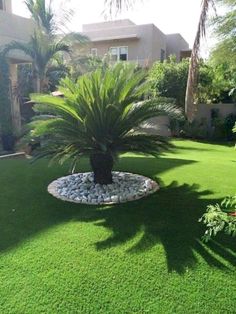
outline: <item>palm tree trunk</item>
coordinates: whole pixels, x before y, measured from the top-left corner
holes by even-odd
[[[94,175],[94,183],[103,184],[105,185],[113,183],[112,178],[113,159],[112,156],[108,153],[95,153],[90,156],[90,162]]]
[[[185,102],[185,111],[188,121],[191,122],[193,121],[196,115],[197,110],[196,99],[197,87],[199,60],[200,43],[201,37],[205,36],[205,26],[207,18],[208,11],[211,3],[214,7],[214,0],[202,0],[202,8],[198,25],[198,28],[193,47],[190,61],[188,78],[186,91]]]

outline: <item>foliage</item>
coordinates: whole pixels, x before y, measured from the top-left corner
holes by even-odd
[[[232,129],[235,123],[236,119],[236,115],[234,114],[229,114],[224,118],[217,116],[214,118],[212,120],[213,133],[212,133],[211,137],[216,140],[225,140],[230,141],[234,140],[235,137],[232,131]]]
[[[38,79],[38,85],[36,89],[37,91],[41,91],[47,90],[47,83],[46,74],[47,68],[54,57],[56,57],[60,52],[69,53],[71,48],[61,40],[52,40],[51,36],[49,36],[40,31],[35,31],[28,43],[23,43],[15,41],[12,42],[5,47],[5,53],[14,50],[20,50],[24,52],[28,56],[32,59],[34,68],[34,73]]]
[[[209,241],[212,237],[217,235],[220,232],[224,232],[229,235],[236,236],[236,196],[228,196],[220,204],[212,205],[208,205],[207,208],[206,213],[201,217],[199,221],[204,223],[207,228],[203,237],[204,241]]]
[[[33,71],[32,64],[18,64],[17,67],[17,89],[15,92],[16,94],[18,99],[22,99],[22,101],[24,97],[28,98],[30,94],[34,91],[33,80],[33,75],[34,77]]]
[[[159,61],[155,63],[150,71],[149,77],[153,91],[154,95],[157,95],[176,99],[176,104],[181,107],[185,106],[184,105],[185,94],[187,81],[189,62],[187,58],[180,62],[177,62],[175,56],[172,56],[163,62]]]
[[[215,0],[203,0],[201,4],[201,11],[199,19],[198,26],[192,50],[188,74],[188,78],[186,90],[185,101],[185,111],[188,121],[191,122],[194,120],[197,109],[197,104],[196,99],[198,84],[199,75],[200,47],[202,37],[204,37],[206,32],[206,24],[210,7],[213,6],[214,8]]]
[[[8,53],[13,50],[20,50],[32,59],[33,65],[33,76],[35,79],[34,91],[39,92],[47,91],[49,88],[49,83],[50,77],[47,77],[47,74],[51,73],[49,69],[50,67],[55,66],[55,62],[59,60],[63,53],[70,53],[72,44],[74,42],[85,42],[87,38],[78,33],[71,32],[66,34],[63,33],[58,36],[58,32],[60,29],[60,24],[58,24],[56,17],[51,7],[51,1],[47,4],[46,0],[26,0],[25,2],[37,26],[28,43],[24,43],[16,41],[12,42],[5,47],[5,53]],[[70,16],[70,10],[67,12],[62,8],[62,24],[68,22],[68,16]],[[62,72],[58,70],[56,73],[54,70],[54,79],[56,74],[57,80],[64,76],[64,71]],[[60,61],[56,66],[61,69],[62,66]]]
[[[12,134],[13,130],[11,114],[11,94],[10,96],[11,85],[9,77],[9,67],[6,59],[4,55],[5,54],[0,53],[0,118],[1,134],[4,135],[8,135]]]
[[[232,127],[232,132],[235,133],[236,133],[236,124],[235,122],[233,129]]]
[[[203,0],[201,6],[201,11],[199,19],[198,26],[195,38],[191,55],[188,74],[187,78],[187,82],[185,100],[185,111],[188,121],[193,122],[196,110],[196,104],[195,97],[197,93],[197,84],[199,72],[198,73],[199,67],[199,57],[201,38],[205,36],[206,28],[206,23],[210,7],[215,5],[215,0]],[[108,8],[111,14],[115,11],[116,13],[121,11],[125,7],[127,8],[133,5],[137,0],[105,0],[105,4]]]
[[[104,70],[109,67],[109,63],[106,57],[102,59],[98,57],[90,56],[73,56],[69,62],[68,61],[68,66],[70,70],[69,76],[75,81],[76,81],[78,77],[84,74],[92,72],[99,68]]]
[[[236,99],[235,91],[236,83],[236,56],[235,52],[236,46],[235,23],[236,13],[236,0],[217,0],[218,4],[224,7],[221,14],[220,14],[212,20],[213,27],[218,40],[216,45],[213,50],[211,54],[211,59],[214,64],[218,66],[224,66],[226,74],[225,81],[228,86],[228,91],[232,90],[231,95]]]
[[[39,157],[50,156],[61,164],[67,160],[72,160],[72,169],[80,157],[85,155],[91,158],[96,154],[105,159],[108,158],[113,163],[119,154],[127,151],[138,152],[155,155],[163,148],[167,146],[165,141],[161,136],[145,134],[145,127],[142,128],[142,132],[137,129],[141,124],[151,118],[164,113],[175,116],[180,116],[180,111],[174,106],[165,102],[160,102],[157,100],[148,100],[140,101],[142,95],[146,92],[148,85],[144,80],[145,74],[144,70],[135,71],[135,65],[119,63],[115,66],[105,70],[99,69],[92,73],[86,74],[78,78],[76,84],[68,78],[62,80],[60,90],[65,96],[63,100],[55,97],[44,95],[33,95],[32,99],[39,104],[36,108],[40,114],[50,114],[50,117],[43,118],[42,116],[31,124],[32,129],[31,134],[33,136],[46,138],[44,145],[40,152]]]
[[[200,139],[204,139],[208,138],[208,129],[206,121],[206,119],[202,119],[201,121],[195,120],[194,120],[191,122],[187,121],[186,120],[182,126],[180,126],[180,136],[184,138]]]
[[[72,9],[67,6],[68,1],[57,1],[60,8],[58,12],[55,12],[52,7],[52,0],[47,1],[45,0],[24,0],[25,4],[31,14],[32,17],[36,23],[38,28],[42,30],[45,33],[49,35],[64,34],[68,32],[67,24],[71,21],[74,13]]]
[[[189,64],[189,59],[184,59],[180,62],[176,62],[176,58],[173,56],[163,62],[156,62],[150,72],[149,77],[153,94],[172,98],[176,99],[176,104],[179,106],[184,107]],[[216,67],[210,62],[204,62],[202,59],[199,63],[199,75],[196,100],[199,103],[209,103],[221,101],[229,101],[225,95],[227,90],[229,91],[229,86],[225,82],[225,78],[224,67]]]

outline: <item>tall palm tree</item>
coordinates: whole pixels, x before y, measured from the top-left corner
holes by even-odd
[[[198,74],[199,62],[199,57],[201,38],[205,36],[206,30],[206,23],[209,9],[211,5],[214,6],[214,0],[202,0],[202,7],[199,20],[197,32],[195,38],[193,47],[190,60],[189,71],[186,91],[185,102],[185,112],[188,120],[191,122],[193,121],[197,110],[197,106],[195,101],[195,97],[197,92]]]
[[[32,59],[33,68],[33,72],[35,79],[35,92],[43,92],[47,87],[47,80],[46,75],[48,67],[52,59],[61,52],[68,53],[70,52],[70,47],[61,40],[57,40],[52,41],[50,36],[39,31],[35,31],[29,42],[25,43],[14,41],[7,45],[4,50],[5,54],[13,50],[19,50],[23,52]]]
[[[163,148],[167,146],[166,140],[157,135],[152,135],[147,132],[148,125],[143,125],[141,130],[140,125],[149,119],[165,113],[177,117],[181,116],[180,110],[166,101],[157,99],[140,101],[142,95],[146,92],[148,87],[143,70],[137,70],[134,65],[119,63],[114,66],[106,69],[99,69],[94,72],[83,75],[75,83],[67,77],[59,88],[64,94],[64,99],[46,95],[33,95],[31,99],[37,103],[35,108],[40,115],[31,125],[30,136],[42,138],[43,145],[38,152],[38,157],[48,156],[61,163],[71,159],[73,168],[79,159],[83,156],[89,157],[94,174],[95,183],[108,184],[112,182],[112,170],[114,162],[120,153],[132,151],[155,155]]]
[[[201,37],[205,35],[205,27],[207,19],[208,12],[211,5],[214,7],[215,0],[202,0],[202,7],[196,35],[193,47],[190,61],[188,79],[186,92],[185,103],[185,112],[187,117],[190,122],[193,121],[197,108],[196,109],[195,97],[197,89],[198,70],[198,66],[200,46]],[[122,8],[130,6],[134,4],[138,0],[105,0],[105,4],[108,8],[111,14],[115,10],[115,14],[123,9]]]
[[[32,17],[36,24],[36,28],[28,43],[25,43],[14,41],[7,45],[4,50],[6,54],[13,50],[20,50],[32,59],[33,69],[33,74],[35,78],[35,92],[41,92],[47,89],[47,69],[53,59],[60,53],[70,53],[73,42],[76,41],[82,43],[86,41],[86,37],[78,33],[61,33],[61,25],[65,25],[72,13],[71,11],[62,10],[61,22],[59,22],[53,11],[51,6],[52,0],[47,3],[46,0],[25,0],[25,4],[31,13]]]

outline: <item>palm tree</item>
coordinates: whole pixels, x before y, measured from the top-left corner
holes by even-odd
[[[199,54],[200,48],[201,38],[205,36],[206,30],[206,22],[209,9],[211,5],[214,6],[214,0],[202,0],[202,7],[199,20],[197,32],[195,38],[193,47],[190,60],[189,71],[186,91],[185,102],[185,111],[188,121],[191,122],[193,121],[197,110],[197,106],[195,101],[195,97],[197,92],[198,74],[199,62]]]
[[[205,35],[205,27],[207,19],[208,12],[211,5],[214,7],[215,0],[202,0],[202,7],[197,31],[193,47],[190,61],[188,78],[187,85],[185,101],[185,112],[188,119],[191,123],[193,121],[197,108],[196,109],[195,97],[197,89],[198,69],[199,54],[201,37]],[[131,6],[138,0],[105,0],[105,4],[108,8],[111,14],[114,8],[116,13],[122,10],[122,8]]]
[[[108,184],[112,183],[112,170],[114,162],[120,153],[129,152],[141,152],[147,154],[157,155],[159,151],[167,146],[167,141],[157,135],[151,135],[146,132],[147,125],[141,125],[149,119],[165,113],[179,118],[181,111],[166,100],[140,100],[148,87],[143,70],[137,70],[134,65],[119,63],[114,66],[106,69],[98,69],[94,72],[83,75],[75,83],[68,78],[63,79],[59,88],[64,94],[64,99],[46,95],[33,95],[32,100],[37,103],[35,109],[39,114],[38,118],[30,124],[31,131],[29,136],[42,139],[42,145],[37,154],[37,158],[48,156],[62,164],[68,160],[72,160],[72,168],[74,168],[79,158],[83,156],[89,157],[94,176],[95,183]]]
[[[48,5],[47,5],[45,0],[26,0],[25,3],[32,15],[37,27],[36,28],[28,43],[25,43],[14,41],[7,45],[4,50],[5,54],[6,54],[13,50],[19,50],[21,51],[32,59],[33,70],[33,74],[35,78],[35,92],[42,92],[48,88],[47,71],[53,60],[61,53],[70,53],[72,44],[72,42],[77,41],[81,43],[85,42],[87,38],[78,33],[57,34],[61,30],[60,26],[66,24],[71,13],[71,11],[64,11],[59,24],[53,12],[51,6],[51,0]]]
[[[47,80],[46,75],[48,67],[53,59],[61,52],[68,53],[70,52],[70,47],[61,40],[55,41],[51,41],[51,37],[39,31],[35,31],[34,35],[33,35],[28,43],[25,43],[14,41],[7,45],[4,50],[5,54],[13,50],[19,50],[23,52],[32,59],[34,78],[35,76],[35,92],[44,92],[47,88]]]

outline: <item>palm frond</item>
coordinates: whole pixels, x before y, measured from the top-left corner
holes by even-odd
[[[166,99],[155,99],[142,101],[143,94],[146,89],[145,82],[145,74],[142,70],[138,71],[133,65],[125,64],[117,64],[104,71],[99,69],[94,72],[84,75],[75,82],[67,78],[61,81],[59,88],[64,94],[63,99],[47,95],[41,95],[35,94],[30,97],[37,103],[36,108],[38,116],[30,125],[32,137],[41,137],[44,143],[40,153],[52,156],[54,160],[61,162],[68,159],[75,161],[77,157],[84,155],[89,155],[95,152],[108,153],[115,157],[122,152],[132,151],[155,155],[168,146],[166,140],[159,136],[155,135],[145,134],[145,127],[142,128],[142,132],[138,131],[140,125],[149,119],[163,114],[177,117],[181,117],[181,111]]]
[[[123,10],[127,10],[133,7],[137,0],[104,0],[105,4],[105,8],[104,12],[105,16],[109,16],[116,15],[122,11]],[[143,0],[139,0],[141,1]]]

